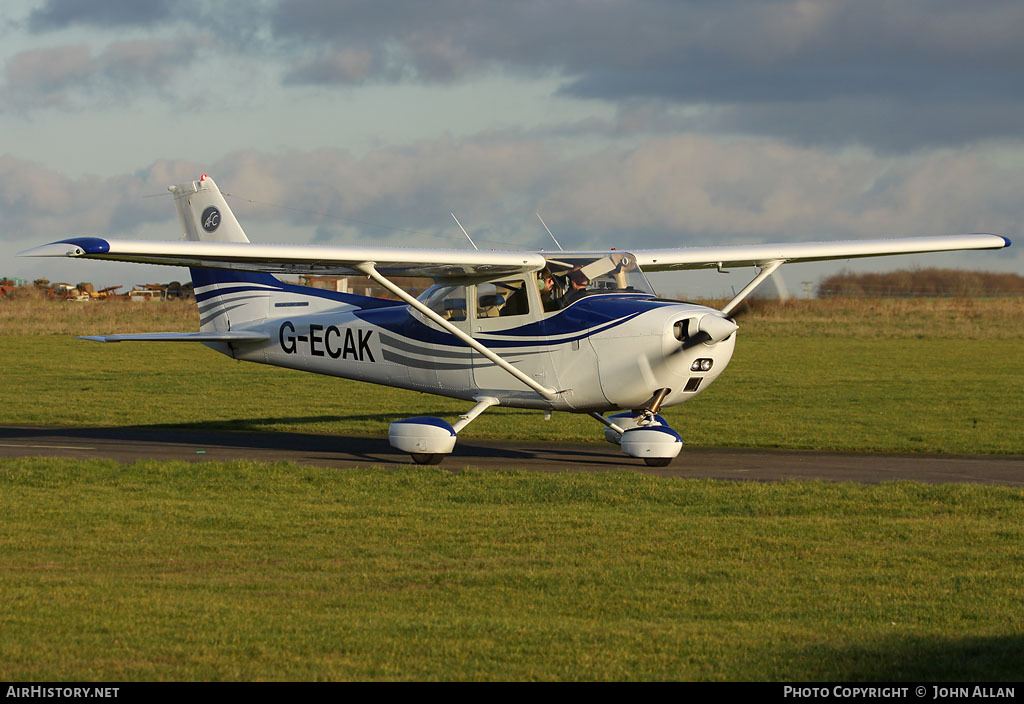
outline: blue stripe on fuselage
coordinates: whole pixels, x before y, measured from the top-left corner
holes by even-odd
[[[650,310],[672,304],[647,298],[601,295],[584,298],[549,318],[506,330],[487,331],[487,340],[480,340],[491,348],[515,348],[540,346],[570,342],[616,327]],[[465,345],[452,334],[432,328],[413,316],[407,306],[383,309],[354,311],[354,315],[367,322],[406,338],[429,344],[464,347]],[[520,338],[516,340],[492,339],[498,336],[512,336]]]
[[[213,297],[247,291],[261,291],[271,293],[288,293],[315,297],[330,300],[364,309],[385,308],[405,305],[400,301],[391,300],[332,291],[283,282],[270,274],[242,271],[190,268],[194,288],[213,285],[219,285],[219,289],[195,294],[198,303]]]
[[[573,304],[550,317],[521,326],[499,331],[487,331],[486,335],[529,337],[545,336],[554,337],[577,334],[583,331],[614,321],[618,321],[655,308],[674,304],[666,301],[658,301],[651,297],[624,296],[620,294],[594,294],[577,300]]]

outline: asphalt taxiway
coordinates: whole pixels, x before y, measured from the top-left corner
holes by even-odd
[[[912,480],[930,483],[974,483],[1024,487],[1024,457],[866,454],[784,450],[684,448],[682,454],[667,468],[650,468],[621,454],[617,446],[606,444],[575,444],[520,441],[481,441],[462,439],[441,467],[451,470],[470,468],[489,470],[517,469],[546,472],[587,471],[637,471],[660,476],[766,481],[799,480],[849,481],[867,483],[901,480]],[[248,459],[264,462],[285,461],[343,469],[370,466],[396,467],[410,464],[409,456],[392,449],[384,438],[336,436],[273,432],[261,433],[206,432],[146,427],[118,428],[79,427],[75,428],[0,426],[0,456],[40,456],[85,459],[110,459],[126,463],[142,459],[198,461]]]

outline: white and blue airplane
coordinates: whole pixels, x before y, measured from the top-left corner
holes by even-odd
[[[870,240],[635,250],[531,252],[251,244],[212,179],[204,175],[197,181],[171,187],[184,235],[183,240],[163,242],[76,237],[27,250],[21,256],[62,256],[190,267],[200,318],[200,332],[107,335],[85,338],[100,341],[195,341],[233,358],[453,397],[475,404],[453,424],[436,417],[411,417],[390,424],[389,443],[418,463],[434,464],[453,451],[458,434],[488,407],[499,406],[589,414],[605,426],[605,438],[620,445],[623,452],[652,466],[666,466],[681,452],[682,440],[657,411],[687,401],[707,389],[729,365],[739,328],[730,314],[752,291],[785,263],[972,249],[999,249],[1012,244],[1003,236],[984,234]],[[720,310],[657,296],[643,272],[755,266],[759,273]],[[311,288],[282,281],[275,274],[366,275],[401,300],[392,300]],[[416,299],[388,278],[400,275],[432,278],[435,284]]]

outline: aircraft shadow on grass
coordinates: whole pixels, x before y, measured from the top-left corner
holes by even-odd
[[[349,459],[379,463],[408,463],[406,455],[395,452],[384,439],[371,436],[327,435],[307,433],[260,431],[260,427],[298,423],[324,423],[360,420],[385,420],[391,417],[384,415],[362,415],[240,419],[211,428],[210,423],[164,423],[114,427],[20,428],[16,430],[17,437],[67,437],[102,440],[122,440],[173,445],[189,445],[229,448],[246,448],[294,453],[297,460],[316,454],[333,454],[340,460]],[[530,460],[543,458],[568,464],[605,464],[610,467],[619,467],[626,464],[618,454],[601,448],[588,449],[584,444],[564,447],[548,443],[538,443],[536,450],[502,443],[481,444],[468,440],[461,443],[452,456],[481,459]],[[10,431],[0,428],[0,438],[10,435]]]

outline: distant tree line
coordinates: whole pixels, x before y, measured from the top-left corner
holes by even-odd
[[[844,271],[823,279],[818,283],[817,292],[818,297],[890,297],[945,296],[963,297],[974,296],[1015,296],[1024,295],[1024,276],[1009,273],[929,268],[925,269],[900,270],[883,273],[864,273],[860,274]]]

